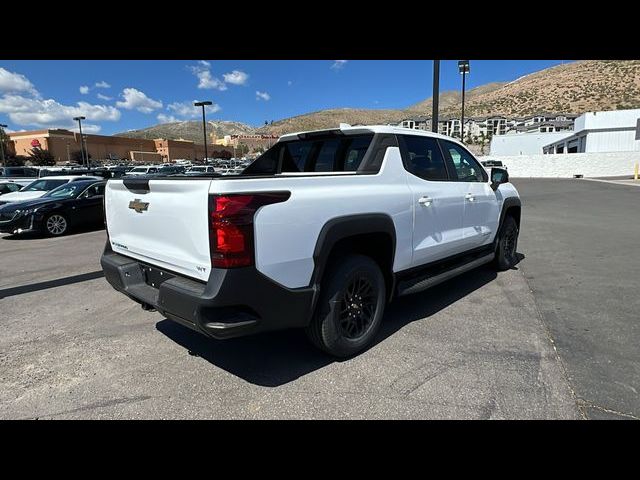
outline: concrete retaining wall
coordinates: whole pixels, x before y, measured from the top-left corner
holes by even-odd
[[[583,153],[561,154],[536,154],[512,156],[501,156],[477,157],[481,160],[490,159],[501,160],[507,168],[511,177],[545,177],[570,178],[577,174],[587,177],[595,177],[633,175],[635,163],[640,163],[640,152],[608,152],[606,153]]]

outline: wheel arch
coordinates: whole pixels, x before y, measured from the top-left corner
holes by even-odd
[[[503,202],[499,225],[500,228],[502,228],[503,222],[507,215],[513,216],[520,230],[521,216],[521,200],[516,197],[508,197]]]
[[[313,303],[314,309],[327,267],[338,255],[353,253],[363,254],[373,258],[382,270],[389,293],[393,291],[393,266],[396,250],[396,235],[394,223],[390,216],[386,214],[366,214],[345,216],[334,218],[325,223],[319,234],[313,254],[314,268],[311,280],[311,286],[315,291]]]

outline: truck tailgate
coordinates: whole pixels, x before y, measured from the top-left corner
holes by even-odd
[[[149,179],[148,190],[129,190],[122,180],[110,180],[105,191],[105,206],[107,229],[111,246],[114,252],[203,281],[207,281],[211,267],[208,218],[208,199],[211,179]]]

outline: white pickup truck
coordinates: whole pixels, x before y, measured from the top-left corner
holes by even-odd
[[[313,343],[333,356],[352,356],[371,344],[381,323],[385,305],[395,297],[421,291],[490,261],[501,271],[514,266],[521,213],[520,198],[505,170],[494,168],[490,176],[463,144],[442,135],[388,126],[342,127],[337,129],[285,135],[240,175],[223,177],[145,176],[108,180],[105,197],[108,240],[101,261],[106,278],[113,287],[148,309],[204,334],[220,339],[275,329],[304,327]]]

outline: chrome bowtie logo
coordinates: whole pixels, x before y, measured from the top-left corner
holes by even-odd
[[[129,202],[129,207],[127,208],[135,210],[137,213],[141,213],[148,210],[149,203],[147,202],[143,202],[139,199],[134,199],[133,201]]]

